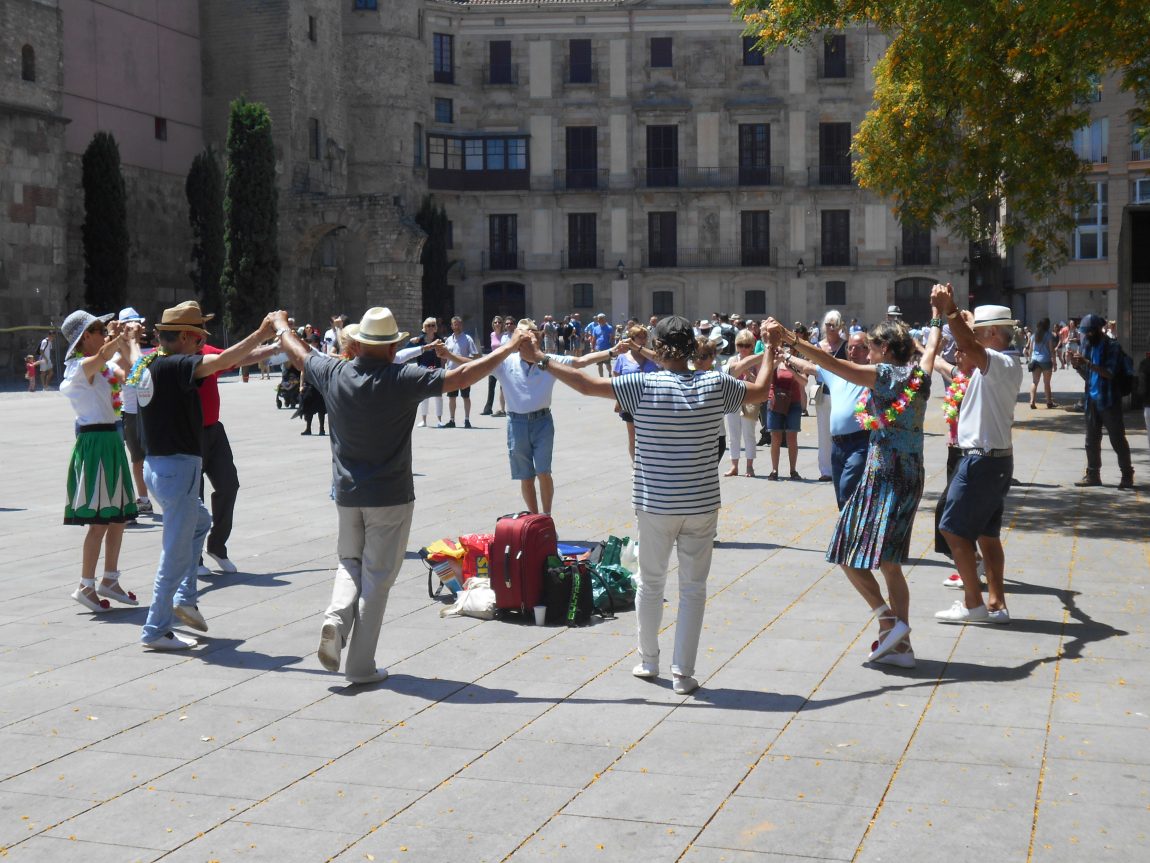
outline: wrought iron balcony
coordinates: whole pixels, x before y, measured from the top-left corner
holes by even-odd
[[[600,249],[588,249],[577,248],[563,250],[561,257],[561,270],[596,270],[603,269],[604,257],[604,251]]]
[[[849,246],[841,246],[837,247],[824,247],[819,251],[818,266],[825,268],[844,267],[857,267],[858,253],[857,247]]]
[[[519,69],[518,64],[503,64],[487,65],[483,67],[482,80],[483,85],[488,87],[509,86],[516,86],[519,82]]]
[[[481,253],[481,272],[516,270],[524,270],[524,251],[506,250],[489,250]]]
[[[939,266],[939,246],[920,245],[918,246],[900,247],[896,246],[895,253],[896,266]]]
[[[648,168],[636,171],[636,181],[645,188],[729,188],[751,186],[778,186],[783,184],[783,166],[761,166],[693,167],[689,166]]]
[[[746,267],[768,267],[777,261],[777,249],[731,246],[705,248],[679,248],[660,250],[643,250],[642,266],[646,268],[712,269],[734,269]]]
[[[606,169],[562,169],[554,171],[554,190],[559,191],[569,191],[607,189],[609,185],[610,172]]]
[[[808,167],[808,186],[850,186],[855,184],[853,176],[853,165],[820,165]]]

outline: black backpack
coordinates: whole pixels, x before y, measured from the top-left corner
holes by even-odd
[[[1132,359],[1128,356],[1119,344],[1115,341],[1113,348],[1118,351],[1119,357],[1112,383],[1115,392],[1121,397],[1126,397],[1131,395],[1134,389],[1135,377]]]

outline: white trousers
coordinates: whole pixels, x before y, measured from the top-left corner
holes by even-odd
[[[658,636],[662,620],[664,592],[672,548],[677,549],[679,590],[678,614],[676,624],[672,674],[693,677],[705,609],[706,589],[717,522],[717,511],[689,516],[661,515],[638,511],[639,543],[639,574],[636,600],[639,654],[643,662],[657,665],[659,660]]]
[[[727,439],[729,450],[729,455],[732,460],[738,460],[741,453],[745,453],[745,457],[748,461],[754,459],[756,451],[755,418],[744,418],[740,412],[726,414]]]
[[[348,645],[345,663],[345,675],[350,678],[371,676],[376,670],[375,653],[389,593],[404,560],[415,503],[388,507],[337,507],[338,517],[337,553],[339,564],[335,574],[331,602],[325,614],[325,619],[338,627],[343,643]]]
[[[824,394],[816,397],[816,415],[818,439],[818,467],[820,476],[832,476],[832,438],[830,430],[831,398],[830,394]]]
[[[443,396],[433,396],[423,400],[420,404],[419,413],[422,418],[427,418],[429,407],[434,402],[434,411],[437,418],[441,418],[443,413],[442,406]]]

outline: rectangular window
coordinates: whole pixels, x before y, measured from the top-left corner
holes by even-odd
[[[312,43],[317,42],[317,24],[316,17],[312,15],[308,15],[308,38]]]
[[[585,283],[572,284],[572,307],[576,309],[588,309],[593,307],[594,303],[594,288],[593,284]]]
[[[494,270],[504,269],[516,269],[518,265],[517,234],[517,216],[513,214],[489,215],[489,246],[490,268]]]
[[[463,140],[456,138],[447,138],[446,157],[447,162],[446,167],[449,170],[461,170],[463,162]]]
[[[822,77],[830,79],[842,79],[847,77],[846,36],[841,34],[837,34],[824,37],[823,72]]]
[[[673,211],[665,212],[652,212],[648,214],[648,256],[650,267],[673,267],[677,265],[677,213]]]
[[[464,164],[467,171],[482,171],[484,168],[484,139],[468,139],[463,141],[465,156]]]
[[[925,228],[912,224],[902,224],[902,236],[901,259],[899,263],[906,266],[929,266],[934,264],[931,243],[931,233],[929,227]]]
[[[506,169],[506,143],[505,139],[488,139],[486,142],[486,169],[494,171],[502,171]]]
[[[743,310],[745,314],[756,315],[765,315],[767,311],[766,306],[766,291],[759,289],[745,290]]]
[[[673,64],[673,51],[672,47],[673,43],[671,37],[652,37],[650,40],[650,68],[672,68]]]
[[[377,0],[354,0],[354,9],[359,10],[377,10]]]
[[[165,141],[167,140],[167,122],[166,118],[160,117],[154,117],[154,136],[156,140]]]
[[[850,210],[824,210],[821,214],[821,265],[826,266],[850,266]]]
[[[744,66],[765,66],[765,56],[763,52],[755,47],[759,37],[753,36],[742,36],[742,62]]]
[[[742,266],[770,266],[770,251],[769,211],[763,210],[748,210],[741,212],[741,237],[740,254]]]
[[[588,84],[593,82],[592,48],[591,39],[570,39],[569,44],[568,82],[575,84]]]
[[[1132,134],[1131,161],[1139,161],[1150,160],[1150,131],[1143,129],[1136,128]]]
[[[446,168],[446,139],[441,136],[433,136],[428,137],[428,165],[430,169],[437,170],[441,170]]]
[[[1073,258],[1080,260],[1108,259],[1108,182],[1094,182],[1094,202],[1075,211],[1077,226],[1074,233],[1073,250]]]
[[[526,170],[527,166],[527,142],[525,138],[512,138],[507,140],[507,166],[508,170]]]
[[[646,127],[647,183],[648,187],[678,187],[678,127],[674,125],[654,125]]]
[[[511,42],[506,40],[489,41],[489,66],[488,83],[496,85],[507,85],[515,83],[514,78],[514,72],[511,61]]]
[[[739,185],[770,185],[771,170],[770,141],[770,125],[765,123],[739,124]]]
[[[416,122],[413,128],[413,166],[417,168],[424,168],[424,133],[423,124]]]
[[[597,189],[598,168],[597,161],[597,126],[574,126],[566,128],[566,189]]]
[[[846,281],[829,281],[825,283],[825,305],[829,307],[840,307],[846,305]]]
[[[1142,178],[1134,181],[1133,186],[1133,203],[1150,203],[1150,178]]]
[[[597,236],[596,213],[570,213],[568,217],[568,248],[567,263],[570,268],[594,268],[597,264]]]
[[[1108,118],[1100,118],[1089,125],[1076,131],[1073,137],[1073,148],[1077,156],[1084,161],[1093,164],[1104,163],[1108,162]]]
[[[309,118],[308,123],[308,143],[309,159],[318,161],[321,157],[321,144],[320,121],[316,118]]]
[[[434,74],[433,78],[435,83],[454,84],[454,38],[451,34],[433,33]]]
[[[454,228],[453,221],[447,220],[446,224],[445,239],[445,245],[447,249],[454,249]]]
[[[434,115],[436,123],[451,124],[454,122],[453,117],[453,100],[449,98],[434,98]]]
[[[665,290],[660,291],[654,291],[652,294],[652,314],[660,317],[674,314],[674,295],[673,291]]]
[[[819,185],[848,185],[852,182],[850,149],[851,139],[851,123],[819,123]]]

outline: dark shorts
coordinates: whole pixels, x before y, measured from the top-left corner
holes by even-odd
[[[620,411],[619,415],[620,419],[627,423],[633,423],[634,419],[632,415],[628,412],[624,411]]]
[[[951,533],[973,542],[982,536],[996,538],[1000,536],[1005,500],[1009,491],[1013,472],[1013,458],[965,455],[959,463],[952,478],[939,524],[940,531]]]
[[[850,435],[840,436],[838,440],[832,440],[831,458],[833,483],[835,487],[836,501],[839,511],[843,508],[860,482],[864,472],[869,444],[869,432],[862,431]]]
[[[1051,371],[1053,367],[1052,361],[1048,361],[1032,360],[1029,366],[1030,371],[1034,372]]]
[[[457,396],[461,396],[464,398],[470,398],[471,394],[471,386],[447,393],[444,394],[450,398],[454,398]]]
[[[768,431],[778,431],[799,432],[801,423],[802,406],[796,401],[790,407],[786,415],[768,409],[766,427]]]
[[[123,412],[122,414],[124,437],[131,462],[142,462],[145,456],[145,450],[142,438],[142,428],[139,422],[138,414]]]

